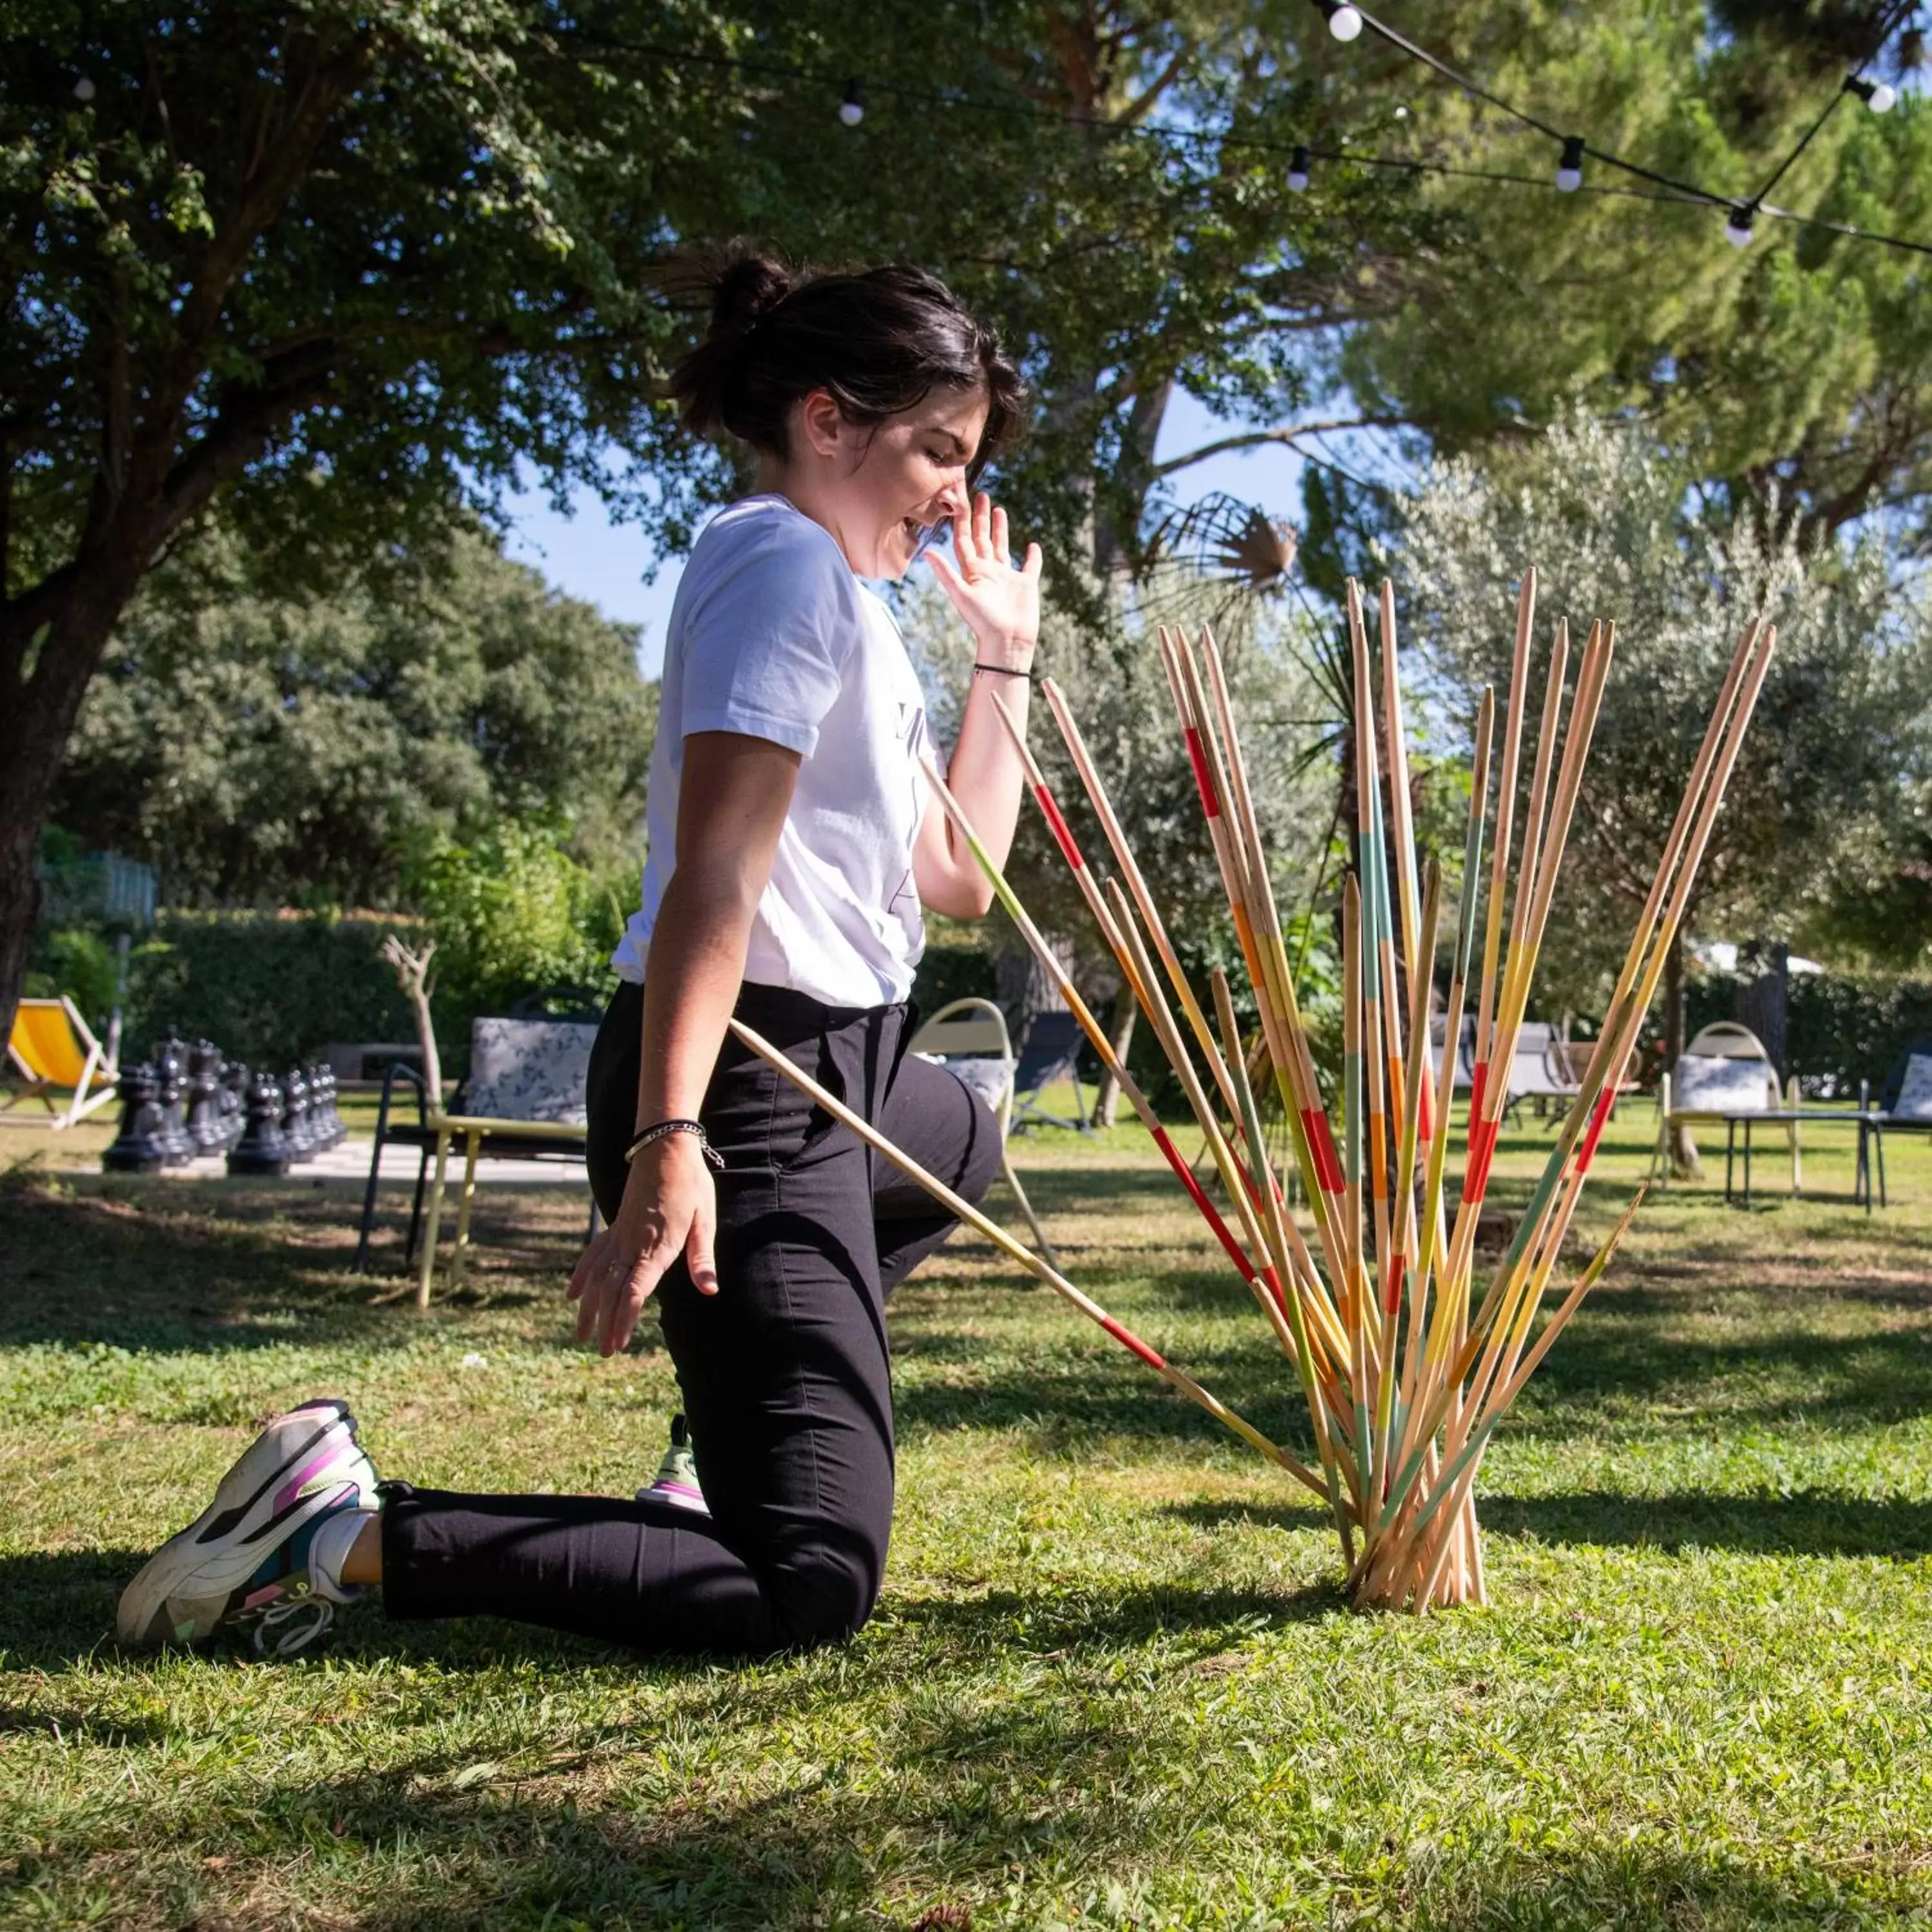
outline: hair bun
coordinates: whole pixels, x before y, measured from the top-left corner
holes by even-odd
[[[753,252],[734,256],[718,266],[714,281],[710,336],[712,340],[729,340],[747,334],[763,316],[785,298],[794,286],[794,277],[785,266],[770,258]]]

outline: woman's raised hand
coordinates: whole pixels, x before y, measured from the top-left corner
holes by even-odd
[[[970,512],[954,518],[952,558],[935,549],[926,552],[928,560],[984,653],[992,661],[1023,670],[1029,662],[1038,637],[1042,555],[1038,544],[1028,544],[1022,568],[1012,568],[1006,513],[982,491],[974,498]]]

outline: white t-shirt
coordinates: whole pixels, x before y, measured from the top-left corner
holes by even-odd
[[[925,939],[912,860],[928,789],[917,761],[929,743],[923,696],[896,622],[884,602],[855,577],[832,536],[779,496],[746,498],[717,515],[698,538],[680,582],[668,625],[658,730],[650,766],[642,902],[613,958],[621,976],[640,983],[664,890],[674,869],[684,737],[692,732],[730,731],[766,739],[800,753],[802,760],[767,884],[754,917],[744,971],[748,981],[802,992],[832,1006],[868,1007],[906,999]]]

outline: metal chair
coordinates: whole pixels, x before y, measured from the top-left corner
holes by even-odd
[[[1059,1267],[1058,1259],[1012,1166],[1007,1144],[1010,1132],[1017,1062],[1004,1015],[994,1002],[970,996],[948,1003],[920,1026],[908,1050],[938,1060],[988,1102],[1000,1127],[1002,1172],[1033,1232],[1037,1251],[1052,1267]],[[986,1077],[969,1077],[968,1070],[988,1069]]]
[[[1674,1067],[1661,1075],[1658,1093],[1658,1128],[1649,1175],[1661,1186],[1667,1184],[1670,1166],[1670,1135],[1680,1124],[1722,1124],[1732,1130],[1740,1120],[1796,1109],[1795,1091],[1788,1109],[1780,1090],[1776,1070],[1760,1040],[1748,1028],[1736,1022],[1718,1022],[1705,1027],[1692,1039]],[[1802,1190],[1801,1154],[1797,1120],[1783,1119],[1790,1153],[1793,1194]]]
[[[1012,1132],[1034,1124],[1064,1126],[1087,1134],[1093,1131],[1084,1108],[1076,1062],[1084,1040],[1073,1013],[1064,1011],[1041,1012],[1034,1016],[1020,1048],[1015,1070]],[[1063,1078],[1072,1082],[1075,1091],[1076,1116],[1070,1118],[1047,1113],[1040,1098],[1045,1090]]]

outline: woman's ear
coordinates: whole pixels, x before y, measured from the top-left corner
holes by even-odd
[[[838,453],[846,424],[838,403],[826,389],[819,388],[809,392],[800,403],[801,425],[806,446],[821,458],[832,458]]]

